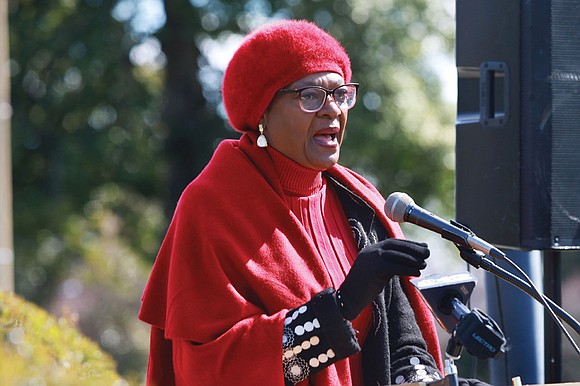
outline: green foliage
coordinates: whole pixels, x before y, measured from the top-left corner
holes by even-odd
[[[69,385],[106,386],[128,386],[129,382],[118,375],[115,369],[115,363],[111,357],[100,349],[96,344],[80,334],[65,318],[56,319],[41,309],[12,294],[0,292],[0,354],[2,358],[0,362],[0,374],[2,374],[2,386],[23,385],[64,386]]]
[[[156,67],[134,65],[137,55],[144,40],[111,15],[116,1],[100,0],[69,0],[54,2],[16,0],[9,3],[11,71],[13,112],[12,135],[14,210],[15,278],[17,293],[59,315],[68,312],[77,316],[79,328],[115,357],[122,374],[143,374],[148,347],[148,328],[136,318],[145,281],[167,222],[162,209],[167,163],[162,155],[165,147],[166,128],[161,122],[161,74]],[[162,54],[156,59],[162,63]]]
[[[47,237],[55,237],[61,244],[64,223],[62,215],[81,214],[95,188],[107,183],[121,183],[145,196],[162,196],[161,185],[157,183],[166,170],[160,154],[163,147],[164,130],[160,122],[159,102],[143,83],[143,73],[137,73],[129,60],[130,52],[138,43],[111,14],[112,1],[69,1],[51,2],[24,0],[10,2],[10,37],[13,113],[13,147],[15,235],[15,246],[18,257],[16,279],[18,292],[39,303],[54,290],[54,286],[69,263],[67,255],[57,254],[45,262],[38,253],[39,246]]]
[[[57,315],[72,309],[79,317],[79,327],[89,336],[99,341],[103,348],[114,356],[123,374],[138,374],[146,363],[149,343],[148,326],[138,321],[139,301],[152,263],[143,256],[154,256],[159,246],[160,230],[166,222],[160,202],[145,199],[140,195],[112,183],[95,188],[81,215],[70,214],[63,223],[63,243],[57,254],[69,257],[72,262],[58,285],[59,291],[52,297],[50,308]],[[54,235],[48,239],[59,239]]]
[[[453,202],[453,147],[454,139],[453,110],[442,101],[440,81],[430,57],[438,55],[443,56],[448,55],[453,29],[444,29],[440,26],[453,24],[453,18],[439,4],[422,0],[406,0],[378,1],[355,0],[335,3],[323,9],[326,2],[320,2],[314,15],[326,15],[327,27],[345,46],[351,58],[353,71],[353,78],[361,84],[359,101],[349,115],[349,123],[341,161],[369,177],[385,195],[397,190],[406,191],[420,203],[436,198],[447,212],[451,210]]]

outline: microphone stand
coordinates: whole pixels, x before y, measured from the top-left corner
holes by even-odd
[[[440,304],[439,306],[449,309],[452,316],[455,322],[455,327],[449,339],[445,354],[444,379],[427,383],[430,386],[458,386],[459,381],[457,368],[453,361],[460,358],[464,346],[469,353],[481,359],[487,359],[495,357],[501,353],[503,353],[506,342],[504,335],[497,323],[482,311],[477,309],[471,310],[456,297],[440,300],[448,304]]]
[[[536,293],[533,289],[531,285],[515,275],[499,266],[485,256],[468,247],[456,244],[456,247],[459,249],[461,258],[469,264],[476,268],[481,268],[504,280],[520,289],[532,297],[539,302],[545,307],[544,302],[548,303],[554,312],[562,320],[572,327],[576,333],[580,334],[580,324],[576,319],[545,295]]]

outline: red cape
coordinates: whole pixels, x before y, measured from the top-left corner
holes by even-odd
[[[190,375],[189,385],[256,385],[268,380],[268,385],[285,386],[281,363],[283,322],[287,311],[309,301],[313,295],[333,285],[316,248],[295,216],[291,214],[283,198],[283,192],[268,154],[256,146],[253,133],[247,133],[239,140],[226,140],[220,144],[206,168],[184,191],[151,273],[143,298],[139,319],[164,331],[165,339],[183,339],[193,342],[186,358],[173,358],[173,365],[186,367]],[[403,238],[400,227],[386,217],[383,210],[384,198],[370,183],[349,169],[336,165],[327,172],[368,203],[393,237]],[[430,352],[442,369],[440,350],[432,314],[416,290],[407,280],[402,280]],[[150,377],[171,372],[172,360],[168,355],[162,356],[153,351],[171,350],[161,342],[151,342]],[[149,379],[150,383],[161,384],[159,380]]]

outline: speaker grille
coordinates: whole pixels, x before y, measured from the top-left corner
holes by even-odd
[[[551,233],[554,245],[576,246],[580,245],[580,90],[580,9],[578,1],[572,0],[561,0],[552,2],[552,42],[551,46],[552,58],[552,71],[551,75],[552,91],[552,178]]]
[[[522,246],[535,249],[562,248],[580,248],[580,100],[580,12],[577,1],[572,0],[532,1],[531,6],[522,10],[522,49],[521,53],[522,79],[521,153],[522,157],[521,192]]]

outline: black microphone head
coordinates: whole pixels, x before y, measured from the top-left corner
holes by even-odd
[[[405,215],[409,207],[416,204],[410,196],[405,193],[399,192],[394,192],[388,196],[386,201],[384,210],[388,218],[396,222],[400,223],[405,222]]]

